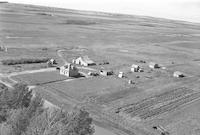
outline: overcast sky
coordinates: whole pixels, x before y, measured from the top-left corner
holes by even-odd
[[[158,17],[173,19],[188,21],[193,22],[199,22],[200,24],[200,0],[8,0],[9,2],[20,3],[25,3],[37,5],[51,6],[58,7],[74,9],[87,10],[102,11],[107,12],[122,13],[129,14],[142,15]]]

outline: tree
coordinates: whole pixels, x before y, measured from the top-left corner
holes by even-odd
[[[19,108],[28,107],[31,101],[32,95],[32,90],[29,90],[29,89],[26,84],[18,83],[20,84],[16,84],[14,87],[14,92],[13,90],[12,95],[10,101],[10,105],[11,107],[17,109],[15,108]]]
[[[73,134],[71,135],[92,135],[94,132],[94,127],[92,127],[92,119],[93,118],[89,117],[89,113],[83,110],[75,110],[70,116],[68,121],[64,120],[62,122],[66,125],[63,131],[64,134],[63,135],[68,133],[69,135]]]
[[[43,111],[43,103],[42,98],[38,95],[36,95],[32,100],[29,106],[25,108],[26,107],[22,108],[16,109],[11,110],[11,114],[8,120],[7,119],[7,124],[10,125],[11,129],[11,131],[10,135],[21,135],[26,132],[28,125],[29,127],[30,122],[33,117],[37,117],[37,115],[40,115]]]
[[[14,86],[14,90],[12,90],[4,89],[4,90],[0,92],[0,123],[1,123],[7,120],[9,110],[21,108],[27,108],[29,105],[31,101],[32,97],[32,91],[29,90],[27,86],[28,85],[22,84],[17,84]]]
[[[11,129],[10,135],[20,135],[24,132],[25,132],[27,127],[29,123],[29,119],[26,113],[26,109],[16,109],[18,110],[14,109],[16,110],[12,110],[12,114],[8,120],[7,124],[10,125]]]
[[[85,111],[81,110],[74,110],[73,113],[69,113],[65,111],[61,110],[55,110],[52,112],[50,112],[47,110],[40,115],[31,120],[31,122],[27,130],[26,135],[92,135],[94,132],[94,128],[92,125],[92,118],[89,117],[89,113]]]
[[[54,109],[52,112],[52,109],[47,109],[43,108],[43,101],[40,95],[32,96],[32,93],[25,84],[18,84],[14,86],[14,90],[10,90],[6,89],[0,92],[0,135],[92,135],[94,132],[94,128],[92,125],[92,119],[89,115],[89,113],[84,110],[79,109],[75,109],[70,113],[61,109]]]

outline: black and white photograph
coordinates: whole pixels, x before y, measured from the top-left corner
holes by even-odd
[[[0,135],[200,135],[200,0],[0,0]]]

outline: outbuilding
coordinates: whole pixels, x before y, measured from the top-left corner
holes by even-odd
[[[56,65],[56,60],[54,59],[49,59],[47,62],[48,67],[52,67],[55,63]]]
[[[0,51],[8,52],[6,51],[8,51],[7,47],[3,46],[0,46]]]
[[[113,71],[109,70],[100,70],[100,75],[106,76],[113,75]]]
[[[60,68],[60,74],[63,75],[67,76],[68,77],[75,77],[79,75],[78,69],[73,65],[71,64],[67,64],[61,67]]]
[[[174,77],[181,78],[185,76],[182,72],[179,71],[175,71],[173,75]]]
[[[134,72],[138,72],[140,68],[140,66],[138,65],[133,64],[131,67],[131,71]]]
[[[152,62],[150,62],[149,65],[149,67],[155,69],[156,68],[160,68],[159,65],[159,64]]]
[[[119,72],[118,76],[119,78],[123,78],[124,77],[124,73],[123,72]]]

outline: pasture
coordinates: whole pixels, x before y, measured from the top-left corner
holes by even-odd
[[[12,75],[12,79],[13,79],[19,82],[25,83],[29,85],[42,85],[47,83],[51,83],[59,81],[61,81],[69,79],[70,78],[63,75],[61,75],[60,76],[59,71],[49,71],[51,72],[46,72],[30,73],[24,74],[13,76]]]

